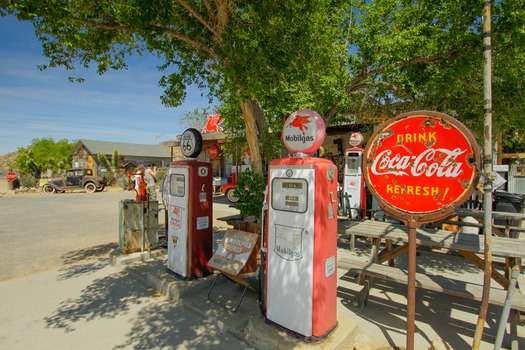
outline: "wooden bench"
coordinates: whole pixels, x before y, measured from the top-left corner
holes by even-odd
[[[480,301],[482,294],[482,286],[452,279],[441,276],[416,273],[416,287],[431,291],[443,293],[459,297]],[[362,274],[402,284],[407,284],[408,276],[408,272],[405,270],[375,263],[366,262],[358,260],[343,258],[338,261],[338,268],[344,269],[357,274]],[[506,290],[501,289],[491,288],[489,299],[489,303],[496,305],[503,306],[507,294]],[[515,292],[512,302],[511,308],[520,311],[525,312],[525,295]],[[363,306],[365,301],[359,299],[353,302],[355,306]],[[364,298],[365,294],[359,297]]]

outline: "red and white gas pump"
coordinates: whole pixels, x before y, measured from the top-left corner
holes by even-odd
[[[349,144],[354,147],[345,150],[344,184],[343,187],[343,207],[345,212],[349,214],[352,218],[362,218],[366,216],[366,200],[365,183],[363,175],[363,157],[364,149],[360,148],[365,138],[359,133],[353,133],[350,137]]]
[[[207,264],[212,255],[213,222],[212,217],[213,209],[212,204],[213,189],[212,166],[209,162],[197,161],[193,158],[200,154],[202,147],[202,137],[198,130],[189,128],[181,135],[181,152],[189,159],[171,162],[166,179],[163,196],[166,200],[168,215],[168,260],[167,265],[168,269],[185,278],[193,278],[208,275],[212,270]]]
[[[266,313],[267,321],[295,334],[308,339],[315,339],[327,336],[337,325],[336,313],[337,275],[336,271],[337,235],[337,168],[333,162],[325,159],[308,157],[321,146],[325,137],[325,128],[323,120],[315,111],[304,109],[294,112],[285,122],[283,133],[283,140],[286,146],[294,155],[290,158],[278,159],[271,162],[269,167],[268,190],[267,254],[266,261]]]

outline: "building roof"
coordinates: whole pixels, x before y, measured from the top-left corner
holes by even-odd
[[[92,154],[97,154],[112,155],[115,150],[117,150],[120,156],[127,156],[151,158],[171,158],[170,152],[158,145],[144,144],[138,144],[114,142],[102,141],[88,140],[80,139],[75,147],[74,152],[83,144]]]

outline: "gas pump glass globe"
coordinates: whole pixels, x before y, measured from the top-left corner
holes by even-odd
[[[289,151],[297,156],[301,156],[301,154],[311,154],[317,151],[323,143],[326,135],[326,128],[322,117],[315,111],[308,109],[301,109],[291,114],[287,119],[284,124],[282,136],[283,141],[286,147]]]

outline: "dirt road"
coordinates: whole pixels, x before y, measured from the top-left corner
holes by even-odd
[[[80,192],[49,195],[38,193],[0,194],[0,280],[9,279],[61,266],[79,263],[87,259],[107,258],[109,252],[118,246],[118,216],[119,202],[123,199],[136,197],[134,192],[117,189],[90,194]]]

